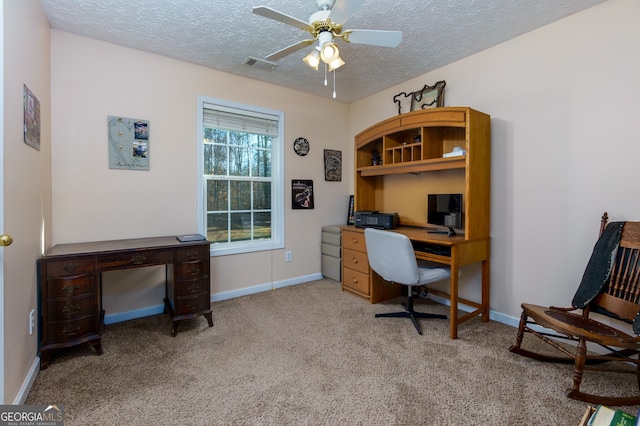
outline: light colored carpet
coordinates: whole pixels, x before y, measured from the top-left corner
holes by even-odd
[[[214,327],[209,328],[204,317],[182,323],[176,337],[172,338],[168,315],[159,315],[106,326],[103,338],[104,355],[98,357],[86,345],[54,352],[49,368],[40,372],[25,403],[64,405],[66,425],[485,425],[578,425],[587,404],[565,398],[564,392],[571,384],[572,366],[543,364],[508,352],[508,347],[515,342],[516,329],[496,322],[482,323],[479,317],[461,325],[457,341],[448,338],[448,320],[421,319],[424,336],[419,336],[408,319],[374,317],[374,313],[399,311],[399,299],[373,305],[340,289],[339,282],[322,280],[212,304]],[[583,389],[625,394],[635,390],[634,376],[607,376],[586,372]],[[418,298],[415,310],[448,314],[448,307]]]

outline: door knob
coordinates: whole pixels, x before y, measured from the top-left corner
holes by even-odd
[[[12,245],[13,240],[11,236],[6,234],[2,234],[1,236],[0,234],[0,246],[9,246],[11,243]]]

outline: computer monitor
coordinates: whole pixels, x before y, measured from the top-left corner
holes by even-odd
[[[427,224],[440,226],[462,230],[464,223],[463,194],[428,194],[427,205]]]

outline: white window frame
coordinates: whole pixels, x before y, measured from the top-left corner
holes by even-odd
[[[197,210],[198,232],[206,236],[207,232],[206,201],[206,182],[204,176],[204,126],[203,113],[206,105],[210,108],[211,106],[237,110],[244,113],[258,115],[265,114],[278,117],[278,136],[272,139],[271,168],[272,181],[271,188],[271,238],[249,241],[242,241],[223,243],[213,243],[210,250],[211,256],[217,256],[246,253],[284,248],[284,127],[284,112],[232,102],[200,95],[197,101],[198,126],[197,135],[197,183],[198,195]]]

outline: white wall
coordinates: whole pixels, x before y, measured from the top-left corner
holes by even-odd
[[[602,4],[350,105],[350,136],[372,124],[397,113],[391,98],[399,92],[416,90],[427,84],[446,79],[445,106],[465,105],[492,115],[491,310],[518,318],[522,302],[569,306],[596,239],[601,215],[606,210],[612,220],[640,220],[640,201],[637,169],[640,152],[637,125],[640,90],[640,2],[633,0],[610,0]],[[479,276],[476,269],[463,273],[461,293],[476,294],[479,290]]]
[[[348,129],[348,105],[152,54],[54,30],[52,34],[52,116],[53,244],[61,243],[183,234],[196,231],[197,128],[197,95],[285,111],[285,249],[212,258],[212,294],[230,292],[253,286],[281,282],[320,275],[320,226],[345,223],[350,189],[348,178],[338,182],[324,182],[323,149],[349,150]],[[150,120],[150,171],[113,170],[108,168],[107,119],[109,115]],[[164,274],[161,267],[151,272],[145,268],[105,275],[104,293],[107,315],[162,303]],[[290,183],[292,179],[314,179],[315,210],[291,210]],[[311,143],[310,153],[304,157],[297,156],[292,149],[294,138],[305,136]],[[285,263],[285,250],[292,250],[293,262]],[[342,171],[347,178],[351,169],[347,162]],[[128,297],[118,298],[119,291],[127,291]],[[325,126],[318,117],[328,120],[333,125]],[[149,290],[148,283],[157,284]]]

